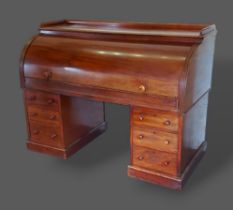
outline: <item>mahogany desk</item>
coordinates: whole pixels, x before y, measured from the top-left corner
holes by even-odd
[[[166,24],[102,22],[65,20],[58,22],[53,22],[42,24],[37,35],[28,43],[22,53],[20,67],[21,88],[23,88],[29,139],[26,146],[31,150],[61,157],[65,159],[76,152],[107,129],[104,114],[104,102],[111,102],[130,106],[130,133],[131,157],[127,175],[174,189],[181,189],[188,176],[206,149],[205,131],[206,127],[208,96],[211,85],[211,79],[216,29],[214,25],[196,24]]]

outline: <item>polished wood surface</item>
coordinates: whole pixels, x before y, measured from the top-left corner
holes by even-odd
[[[68,38],[54,37],[38,36],[31,45],[31,48],[28,49],[28,55],[25,60],[27,64],[24,68],[24,73],[26,78],[33,78],[54,81],[76,85],[76,84],[86,86],[95,87],[132,93],[140,94],[142,97],[146,95],[158,95],[170,97],[178,97],[178,86],[179,76],[182,70],[185,60],[185,58],[189,51],[189,47],[185,46],[165,46],[161,49],[161,45],[154,45],[146,44],[142,45],[129,43],[117,43],[91,40],[83,40]]]
[[[52,146],[60,148],[64,147],[62,140],[61,131],[61,130],[60,126],[45,125],[44,123],[40,123],[32,121],[29,122],[30,132],[30,141],[36,142],[40,144],[43,144],[48,146]]]
[[[165,152],[161,152],[157,150],[154,150],[142,147],[134,146],[133,149],[133,158],[132,165],[140,167],[151,170],[153,170],[164,173],[169,174],[176,176],[177,174],[177,166],[176,168],[177,160],[177,156],[176,154],[172,154]]]
[[[97,102],[75,97],[70,97],[39,91],[27,89],[25,92],[25,102],[27,114],[29,133],[28,148],[41,152],[48,153],[53,155],[60,156],[66,159],[73,153],[92,140],[93,136],[93,132],[95,133],[94,137],[95,137],[103,132],[105,128],[103,103]],[[91,140],[88,136],[92,136]],[[53,149],[49,150],[50,146]]]
[[[142,43],[173,43],[186,45],[190,45],[200,43],[205,36],[212,32],[216,30],[215,25],[201,24],[180,24],[172,23],[168,24],[150,23],[136,23],[130,22],[126,23],[118,22],[96,21],[66,20],[61,21],[57,21],[41,24],[40,29],[40,34],[49,35],[56,35],[70,37],[77,37],[80,39],[91,39],[113,41],[120,41]]]
[[[203,143],[206,139],[205,138],[206,123],[207,119],[208,97],[208,93],[201,97],[195,105],[187,112],[183,115],[183,122],[184,124],[182,128],[183,129],[182,134],[181,163],[181,172],[183,171],[189,162],[193,157],[199,148]]]
[[[178,135],[173,133],[165,132],[157,129],[153,127],[151,128],[147,128],[143,127],[133,126],[132,135],[133,140],[133,144],[138,146],[142,146],[154,149],[161,151],[172,152],[176,153],[178,150]]]
[[[71,20],[42,23],[38,34],[29,41],[22,52],[20,62],[20,80],[24,93],[28,131],[28,140],[27,145],[29,149],[40,152],[61,157],[65,159],[76,152],[105,131],[106,127],[104,108],[104,103],[108,102],[126,105],[130,105],[130,162],[127,175],[174,189],[181,189],[197,163],[203,155],[206,148],[205,130],[207,119],[208,97],[210,91],[216,29],[215,25],[201,24],[181,24],[129,23]]]
[[[61,120],[61,116],[60,116],[59,112],[51,111],[52,110],[43,109],[29,105],[28,105],[27,109],[28,115],[29,120],[33,121],[37,121],[47,123],[59,124]]]
[[[56,94],[52,94],[44,92],[42,92],[31,90],[26,89],[25,92],[25,98],[27,105],[34,107],[37,107],[42,108],[48,110],[56,111],[60,111],[60,97]]]
[[[133,122],[134,125],[149,126],[162,130],[174,132],[177,132],[178,128],[178,114],[174,113],[171,113],[158,110],[146,109],[142,108],[138,108],[134,107],[132,112]]]

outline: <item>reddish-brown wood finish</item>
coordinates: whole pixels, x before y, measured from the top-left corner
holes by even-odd
[[[154,171],[163,172],[161,173],[170,174],[176,176],[177,174],[177,166],[176,168],[177,162],[177,156],[178,155],[165,152],[161,152],[157,150],[153,149],[144,148],[144,147],[133,146],[133,158],[132,165],[140,167]]]
[[[146,126],[150,126],[154,127],[158,129],[172,132],[176,133],[178,130],[178,114],[176,113],[160,111],[161,110],[156,110],[141,108],[137,108],[135,107],[134,106],[132,115],[133,119],[133,124],[135,125]]]
[[[216,29],[214,25],[202,24],[173,24],[131,23],[64,20],[46,23],[40,25],[39,34],[31,39],[22,52],[20,63],[20,76],[21,86],[24,90],[29,138],[27,145],[29,149],[48,154],[67,158],[98,136],[106,129],[104,113],[104,102],[108,102],[129,105],[131,109],[130,114],[130,162],[127,175],[174,189],[181,189],[194,167],[203,155],[206,148],[205,132],[207,117],[208,96],[211,86],[211,79]]]
[[[177,176],[167,175],[169,174],[158,172],[159,171],[145,169],[144,167],[140,167],[129,165],[128,168],[128,175],[135,178],[152,183],[156,184],[173,189],[180,190],[184,187],[184,185],[187,181],[192,172],[203,156],[206,150],[207,145],[206,140],[199,148],[181,175]]]
[[[186,166],[193,157],[198,149],[202,144],[205,140],[205,134],[207,117],[208,97],[208,93],[207,93],[197,101],[195,105],[189,109],[186,113],[183,114],[183,121],[182,134],[181,163],[181,172],[184,170]]]
[[[152,128],[148,127],[132,126],[133,130],[132,131],[133,144],[139,146],[145,146],[148,148],[156,149],[156,150],[168,152],[172,152],[177,153],[178,149],[178,135],[173,133],[165,132],[161,130],[159,130],[153,127]]]
[[[97,102],[75,97],[70,97],[28,89],[25,92],[25,104],[27,108],[27,113],[29,132],[28,148],[47,153],[51,147],[52,148],[49,154],[52,154],[66,158],[71,154],[70,151],[76,152],[80,147],[80,145],[84,145],[90,141],[99,134],[103,132],[105,127],[104,116],[103,103]],[[53,151],[56,150],[61,151],[57,153]],[[91,140],[88,136],[92,136]],[[93,137],[93,132],[96,134]]]

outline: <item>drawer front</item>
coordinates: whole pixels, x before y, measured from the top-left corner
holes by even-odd
[[[36,142],[40,144],[56,147],[62,146],[62,143],[61,130],[59,126],[51,126],[45,125],[42,123],[34,122],[30,121],[29,123],[30,133],[30,140],[34,142]]]
[[[59,125],[61,121],[60,113],[52,111],[45,109],[43,109],[32,106],[29,105],[27,108],[28,116],[29,120],[36,121],[46,121],[46,123],[51,123]]]
[[[133,165],[147,169],[165,173],[173,175],[177,175],[177,155],[150,149],[145,148],[136,146],[134,146],[133,149]]]
[[[168,113],[161,111],[149,109],[137,108],[133,108],[133,124],[136,125],[142,125],[149,126],[163,130],[167,131],[176,132],[178,131],[178,117],[176,114]]]
[[[31,105],[44,108],[45,109],[53,110],[55,111],[59,111],[59,96],[55,94],[52,94],[40,91],[29,90],[25,90],[25,96],[27,105]]]
[[[36,71],[31,70],[26,72],[25,75],[26,77],[38,79],[43,79],[47,81],[57,81],[70,84],[75,86],[76,85],[86,86],[112,90],[128,92],[140,94],[159,95],[170,97],[177,97],[177,89],[178,85],[177,82],[169,81],[162,81],[154,79],[154,80],[148,78],[146,79],[142,77],[139,79],[138,77],[125,74],[118,74],[102,72],[91,72],[83,70],[81,74],[81,70],[73,71],[72,73],[63,69],[57,70],[51,70],[49,71],[41,69],[37,69]]]
[[[171,152],[177,152],[178,148],[178,138],[177,134],[170,133],[162,131],[159,131],[152,128],[145,128],[135,127],[134,125],[133,130],[133,137],[132,135],[133,144],[137,146],[141,146],[145,147],[162,151]]]

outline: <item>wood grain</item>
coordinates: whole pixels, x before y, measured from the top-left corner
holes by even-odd
[[[211,85],[216,29],[215,25],[205,24],[172,24],[95,21],[69,20],[60,20],[41,24],[38,34],[27,43],[21,54],[20,61],[20,80],[24,93],[24,99],[28,131],[28,138],[27,147],[31,150],[60,157],[66,159],[89,143],[106,130],[104,103],[108,102],[130,106],[130,163],[127,175],[174,189],[181,189],[206,149],[205,131],[207,119],[208,97]]]
[[[104,107],[103,103],[88,100],[80,98],[66,96],[28,89],[25,92],[25,100],[27,115],[27,119],[29,131],[29,138],[28,147],[36,150],[42,152],[49,154],[61,156],[65,159],[79,149],[80,149],[86,144],[92,141],[96,136],[101,134],[106,128],[104,121]]]
[[[56,147],[61,148],[65,145],[62,144],[62,139],[61,128],[57,126],[47,125],[46,125],[43,123],[36,122],[32,121],[29,122],[30,132],[30,141],[37,142],[45,145],[52,146]]]
[[[176,153],[178,150],[178,139],[177,134],[175,134],[167,132],[162,131],[148,127],[147,128],[135,126],[134,125],[132,130],[133,140],[133,144],[139,146],[141,146],[153,149],[160,150],[158,151],[172,152]]]
[[[155,150],[149,149],[142,147],[134,146],[133,149],[134,150],[133,155],[133,165],[151,170],[152,170],[169,174],[176,176],[177,174],[176,164],[177,160],[177,155],[175,154],[168,153]]]
[[[58,112],[51,111],[47,109],[46,110],[42,108],[35,107],[30,105],[28,105],[27,109],[29,120],[42,122],[47,123],[57,124],[59,125],[61,121],[60,113]]]
[[[133,110],[132,115],[133,113],[133,124],[135,125],[148,126],[166,131],[174,132],[176,133],[178,129],[178,114],[176,113],[163,112],[163,111],[152,109],[148,109],[136,107],[134,107]]]

